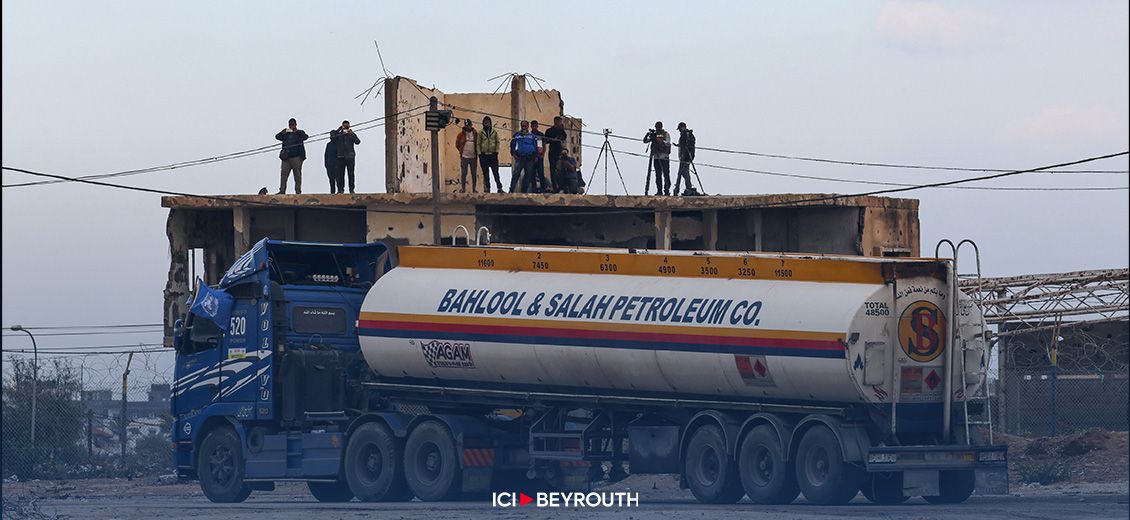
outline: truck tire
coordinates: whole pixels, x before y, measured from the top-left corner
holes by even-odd
[[[970,497],[974,489],[974,472],[971,470],[959,470],[955,471],[941,471],[939,477],[939,488],[940,494],[937,496],[924,496],[923,498],[928,502],[932,504],[954,504],[963,502]]]
[[[317,501],[330,503],[337,502],[348,502],[354,498],[354,495],[346,482],[320,482],[308,481],[307,483],[310,493]]]
[[[752,502],[758,504],[789,504],[800,494],[792,461],[786,460],[784,451],[774,429],[767,425],[760,425],[753,428],[743,440],[739,453],[738,465],[742,486]]]
[[[729,456],[722,432],[718,426],[711,424],[698,428],[689,441],[684,464],[684,475],[689,487],[697,500],[703,503],[722,504],[733,504],[740,500],[745,491],[742,487],[736,462]]]
[[[823,425],[816,425],[805,432],[800,442],[795,461],[795,467],[797,482],[808,502],[820,505],[840,505],[848,503],[859,491],[865,473],[862,469],[845,461],[838,439],[829,428]]]
[[[401,451],[393,434],[382,424],[371,422],[359,426],[349,437],[344,457],[344,471],[345,481],[352,494],[362,501],[369,502],[410,500],[411,496],[404,479]]]
[[[861,489],[862,494],[872,503],[883,505],[901,504],[907,501],[910,497],[903,494],[903,474],[899,472],[883,472],[881,473],[871,473],[867,475]]]
[[[447,427],[437,421],[426,421],[418,426],[410,433],[404,449],[404,471],[408,486],[421,501],[438,501],[459,498],[461,491],[461,473],[460,460],[457,454],[455,440]]]
[[[211,429],[205,436],[200,446],[197,468],[201,489],[210,501],[218,503],[236,503],[244,501],[251,494],[251,489],[243,480],[245,470],[241,444],[237,433],[230,426],[222,426]]]

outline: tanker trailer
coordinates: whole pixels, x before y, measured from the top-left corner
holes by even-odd
[[[972,493],[1007,493],[1006,448],[988,444],[974,416],[983,403],[967,396],[983,395],[989,355],[979,308],[954,288],[953,262],[946,260],[714,252],[654,251],[505,246],[467,247],[399,246],[395,268],[380,248],[365,258],[309,262],[305,282],[295,279],[302,246],[323,255],[334,246],[265,242],[257,243],[262,280],[251,292],[269,313],[274,339],[258,349],[259,374],[274,373],[275,397],[230,418],[229,447],[239,446],[239,478],[247,488],[285,478],[308,480],[318,499],[437,500],[500,489],[522,489],[529,478],[572,489],[631,473],[673,473],[703,503],[733,503],[747,495],[754,503],[788,504],[802,494],[809,503],[840,504],[862,493],[875,503],[898,503],[918,495],[930,502],[961,502]],[[199,475],[210,454],[206,433],[183,439],[186,476]],[[325,315],[347,317],[345,327],[311,326]],[[307,405],[322,393],[334,396],[314,410]],[[206,412],[187,416],[185,424],[200,424]]]

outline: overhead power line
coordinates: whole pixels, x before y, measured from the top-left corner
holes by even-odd
[[[164,326],[160,323],[152,324],[117,324],[95,325],[80,325],[58,326],[23,326],[23,328],[31,330],[65,330],[88,329],[128,328],[159,328]]]
[[[696,146],[696,150],[703,150],[717,152],[771,158],[784,159],[856,166],[930,170],[994,173],[1004,173],[1015,171],[1015,169],[974,168],[968,167],[938,166],[859,161],[852,161],[748,151]],[[505,120],[509,120],[511,116],[498,114],[459,106],[441,101],[440,104],[459,111],[495,117]],[[1130,173],[1130,170],[1054,170],[1041,173],[1123,174]],[[619,139],[640,142],[642,139],[611,133],[608,136]],[[580,129],[576,129],[580,133],[603,137],[603,132]]]
[[[250,149],[217,156],[145,168],[102,174],[83,176],[76,179],[93,180],[111,178],[158,172],[209,164],[247,157],[275,151],[279,149],[280,144],[276,142],[272,144]],[[423,105],[378,118],[371,119],[354,125],[355,131],[359,132],[386,125],[387,119],[409,114],[427,107],[427,105]],[[7,184],[1,186],[5,188],[23,187],[59,183],[70,181],[56,179],[52,180]],[[329,139],[329,131],[313,135],[307,142],[313,143]]]
[[[34,336],[39,337],[72,336],[107,335],[132,334],[159,334],[163,330],[158,329],[154,330],[125,330],[115,331],[109,330],[77,332],[57,332],[39,333]],[[26,335],[13,333],[4,333],[2,337],[26,337]]]

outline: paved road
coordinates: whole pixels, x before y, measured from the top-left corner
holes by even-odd
[[[541,509],[528,506],[515,509],[492,508],[490,502],[402,503],[365,503],[323,504],[295,494],[262,493],[241,504],[227,505],[213,504],[200,497],[156,497],[43,499],[38,502],[42,513],[83,519],[154,520],[217,518],[237,518],[241,520],[317,520],[362,518],[403,519],[491,518],[573,519],[592,518],[635,520],[647,518],[678,519],[761,519],[822,520],[840,518],[868,518],[932,520],[986,520],[1019,518],[1041,520],[1130,518],[1127,494],[1061,494],[1036,496],[973,497],[964,504],[948,506],[929,505],[917,498],[900,506],[875,506],[859,498],[848,506],[832,507],[808,506],[800,503],[787,506],[757,506],[747,503],[725,506],[708,506],[686,499],[642,499],[640,508],[584,509]]]

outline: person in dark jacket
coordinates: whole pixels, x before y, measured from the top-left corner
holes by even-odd
[[[327,141],[324,154],[324,164],[331,188],[331,194],[340,193],[344,193],[344,187],[338,182],[337,173],[337,143],[332,138]]]
[[[646,134],[642,141],[651,145],[651,157],[653,161],[655,171],[656,191],[655,195],[670,195],[670,153],[671,149],[670,134],[663,129],[662,122],[656,122],[655,127]]]
[[[557,169],[558,160],[561,156],[567,136],[564,126],[564,122],[562,116],[554,116],[554,125],[545,131],[545,138],[548,148],[548,156],[550,168],[550,175],[551,191],[556,192],[562,192],[562,180]]]
[[[306,153],[303,142],[309,137],[305,132],[297,128],[296,119],[292,118],[288,122],[288,127],[276,134],[276,139],[282,142],[282,148],[280,152],[281,168],[279,194],[285,194],[288,180],[291,170],[294,174],[295,188],[295,194],[301,194],[301,176],[302,164],[306,157]]]
[[[545,175],[544,160],[546,149],[546,145],[545,134],[540,130],[538,121],[534,120],[530,122],[530,133],[536,137],[537,141],[537,153],[533,163],[532,192],[541,193],[549,191],[548,182]]]
[[[680,188],[680,184],[685,178],[686,186],[686,190],[681,194],[688,195],[697,193],[691,180],[690,173],[690,166],[694,159],[695,155],[695,145],[696,141],[692,130],[688,128],[685,122],[680,122],[677,127],[680,134],[680,139],[676,146],[678,147],[679,167],[674,192],[678,196]]]
[[[563,147],[560,151],[555,169],[559,177],[558,193],[583,194],[583,188],[585,184],[575,159],[570,156],[567,147]]]
[[[348,185],[350,194],[355,193],[355,161],[356,153],[353,145],[360,144],[360,140],[352,130],[348,120],[342,122],[342,126],[331,132],[331,138],[336,142],[337,156],[337,179],[339,190],[344,183],[346,171],[348,173]]]

